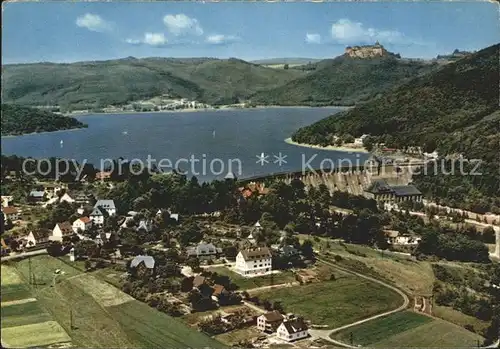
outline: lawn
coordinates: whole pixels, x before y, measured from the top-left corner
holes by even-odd
[[[366,346],[378,342],[395,335],[408,330],[433,321],[431,318],[409,311],[404,311],[393,314],[386,317],[376,319],[348,329],[333,334],[331,337],[345,343],[350,343],[352,334],[352,340],[354,345],[359,345]]]
[[[131,339],[141,344],[141,348],[184,348],[188,347],[195,348],[207,347],[216,348],[224,348],[225,346],[213,339],[205,335],[186,326],[185,324],[138,301],[132,301],[117,306],[107,307],[106,309],[112,317],[116,320]]]
[[[214,267],[208,269],[209,271],[216,272],[221,275],[229,276],[232,281],[239,287],[239,290],[244,290],[266,286],[274,285],[292,282],[296,281],[293,273],[289,271],[283,271],[278,274],[268,275],[257,277],[250,278],[246,278],[231,270],[225,267]]]
[[[473,326],[476,332],[480,333],[490,325],[490,322],[481,320],[469,315],[464,314],[459,311],[449,307],[434,305],[433,308],[433,315],[437,317],[455,324],[462,326],[469,325]]]
[[[41,308],[36,300],[29,302],[9,305],[1,307],[1,324],[2,328],[20,326],[44,322],[52,320],[51,316]]]
[[[252,293],[258,295],[260,299],[267,299],[271,301],[280,301],[286,312],[291,312],[303,316],[317,325],[327,325],[333,328],[354,322],[398,307],[403,303],[401,296],[395,292],[381,285],[353,276],[346,276],[333,281],[327,281],[299,286]]]
[[[476,347],[483,342],[483,338],[476,334],[466,330],[462,327],[439,320],[435,320],[431,322],[406,331],[373,344],[370,346],[383,348],[398,347],[428,347],[441,348]]]
[[[1,270],[2,274],[1,279],[2,302],[1,309],[1,328],[2,344],[11,347],[27,347],[48,345],[63,342],[72,341],[65,331],[43,307],[41,303],[34,298],[30,288],[25,281],[12,265],[2,265]]]
[[[2,326],[1,335],[3,344],[10,347],[17,348],[40,346],[63,342],[67,342],[71,340],[61,326],[56,321],[49,321],[45,322],[20,326],[4,328]]]
[[[245,340],[250,340],[258,337],[263,334],[253,326],[240,329],[217,335],[214,338],[223,343],[229,346],[237,345],[240,341]]]
[[[52,315],[71,336],[73,344],[78,347],[105,348],[140,348],[195,347],[210,346],[216,348],[223,348],[222,344],[199,332],[189,328],[181,322],[138,301],[94,275],[83,273],[59,260],[48,256],[40,256],[32,258],[32,269],[35,273],[38,286],[34,288],[40,304],[49,311]],[[53,287],[53,273],[55,269],[62,269],[65,273],[57,277],[55,285]],[[28,269],[26,261],[20,261],[17,266],[21,272],[26,273]],[[40,345],[45,343],[34,343]]]

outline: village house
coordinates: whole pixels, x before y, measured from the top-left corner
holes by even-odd
[[[301,339],[308,337],[308,328],[303,319],[299,318],[287,320],[281,323],[277,330],[277,337],[288,342]]]
[[[154,269],[155,264],[155,260],[152,256],[138,255],[131,261],[130,266],[132,268],[137,268],[142,262],[146,268],[149,269]]]
[[[201,295],[206,299],[212,298],[211,297],[214,291],[214,289],[208,285],[207,280],[204,276],[198,275],[194,277],[193,282],[193,287],[199,290]]]
[[[62,202],[66,202],[71,204],[75,202],[76,201],[72,198],[71,197],[68,193],[64,193],[59,199],[60,204]]]
[[[272,333],[276,331],[285,318],[284,317],[284,316],[277,311],[272,311],[257,317],[257,327],[260,331],[265,332]]]
[[[370,135],[364,134],[358,138],[355,138],[354,144],[357,146],[362,146],[363,144],[364,139],[368,137]]]
[[[1,205],[2,207],[6,207],[10,206],[13,200],[13,196],[1,196]]]
[[[28,200],[31,202],[41,202],[45,199],[45,195],[46,195],[44,191],[37,190],[33,190],[29,193],[28,198]]]
[[[109,171],[100,171],[95,174],[95,180],[107,181],[111,179],[111,172]]]
[[[30,232],[25,239],[26,239],[26,246],[29,247],[34,247],[38,245],[43,244],[48,242],[50,237],[51,231],[47,229],[41,229],[34,231],[30,231]]]
[[[96,226],[102,226],[104,223],[104,215],[101,210],[97,207],[95,207],[89,216],[89,217]]]
[[[91,228],[92,226],[92,220],[88,217],[80,217],[73,222],[72,227],[74,232],[77,233],[80,231],[83,232]]]
[[[75,200],[76,203],[82,205],[89,204],[92,198],[92,195],[84,193],[79,193],[81,194],[76,195]]]
[[[220,303],[224,303],[224,301],[228,299],[230,295],[230,292],[226,290],[224,286],[216,284],[213,288],[212,299],[217,302]]]
[[[238,273],[244,276],[252,276],[266,274],[272,271],[272,255],[268,247],[258,247],[240,251],[236,257],[236,263],[235,268]]]
[[[73,233],[73,229],[72,225],[68,222],[64,222],[62,223],[57,223],[54,228],[52,232],[51,240],[53,241],[57,241],[62,242],[63,238],[67,236],[71,236]]]
[[[153,228],[153,224],[151,220],[141,220],[138,225],[136,229],[136,231],[138,231],[142,230],[146,232],[150,232]]]
[[[114,216],[116,213],[116,209],[115,204],[113,200],[97,200],[96,205],[95,203],[94,208],[100,207],[101,208],[107,211],[108,215],[110,216]]]
[[[422,194],[415,186],[411,185],[402,185],[392,186],[388,184],[385,180],[374,180],[368,188],[364,191],[365,197],[376,200],[378,202],[396,202],[411,201],[422,202]]]
[[[9,207],[2,207],[2,211],[5,219],[6,220],[14,221],[19,220],[19,212],[17,208],[12,206],[7,206]]]
[[[418,245],[421,240],[421,238],[419,237],[407,235],[403,235],[398,232],[399,231],[391,230],[384,230],[384,232],[387,238],[388,243],[394,245]]]
[[[190,247],[187,249],[187,253],[188,257],[197,257],[200,261],[207,260],[211,260],[216,258],[218,254],[222,252],[222,250],[215,247],[213,244],[209,243],[203,243],[203,242],[198,244],[198,245],[194,247]]]
[[[47,184],[45,185],[44,186],[44,192],[47,196],[49,198],[56,197],[61,190],[66,190],[67,188],[68,187],[62,184]]]

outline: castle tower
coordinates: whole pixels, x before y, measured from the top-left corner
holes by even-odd
[[[495,256],[500,259],[500,229],[497,228],[496,231],[496,243]]]

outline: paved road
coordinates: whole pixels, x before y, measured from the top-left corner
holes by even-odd
[[[352,346],[348,344],[331,339],[330,335],[337,332],[372,320],[405,310],[409,306],[410,300],[404,292],[397,288],[387,283],[369,276],[364,275],[344,268],[337,265],[328,261],[317,258],[318,261],[342,271],[379,284],[396,292],[403,298],[403,304],[399,307],[393,310],[376,315],[369,318],[365,319],[346,325],[330,330],[316,330],[312,329],[309,331],[312,337],[318,337],[322,339],[343,347],[354,348],[359,348],[356,346]]]
[[[47,250],[46,249],[42,249],[40,250],[32,251],[28,252],[24,252],[16,254],[8,255],[10,256],[1,257],[1,261],[5,261],[32,256],[38,255],[47,254]]]

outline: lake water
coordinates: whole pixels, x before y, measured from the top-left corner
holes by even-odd
[[[209,180],[215,178],[223,178],[230,170],[240,178],[286,171],[300,171],[309,164],[315,168],[340,159],[359,159],[363,162],[367,155],[313,149],[295,146],[284,142],[296,129],[315,122],[340,110],[335,108],[268,108],[264,109],[204,111],[200,112],[177,112],[105,115],[101,114],[76,117],[90,127],[83,129],[1,138],[2,154],[39,158],[55,157],[73,159],[81,163],[85,160],[99,168],[108,159],[118,158],[148,160],[148,155],[152,162],[168,171],[177,165],[191,175],[195,174],[200,180]],[[267,158],[263,165],[257,161],[262,152]],[[276,162],[280,152],[285,156],[281,166]]]

